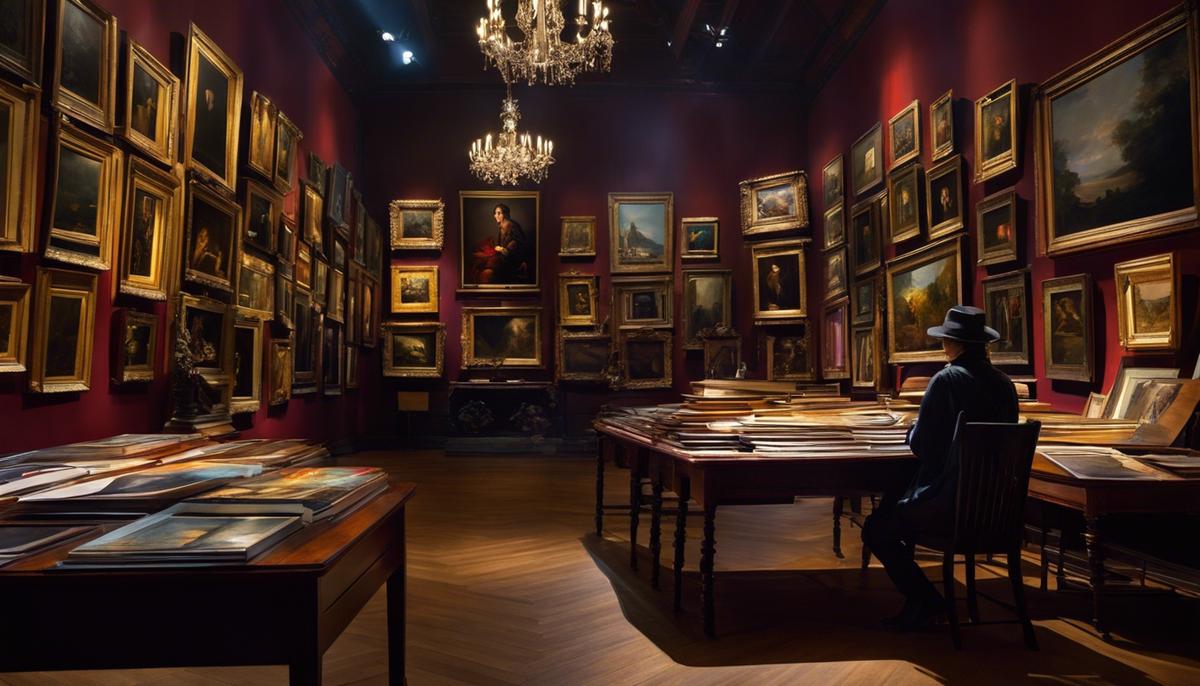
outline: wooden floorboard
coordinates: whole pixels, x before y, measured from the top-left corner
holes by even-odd
[[[343,463],[385,466],[397,479],[420,484],[408,515],[408,680],[412,685],[528,685],[532,686],[870,684],[1193,684],[1200,683],[1198,604],[1181,598],[1114,600],[1114,643],[1104,644],[1087,625],[1090,603],[1085,595],[1037,591],[1034,566],[1025,571],[1041,652],[1025,651],[1016,625],[971,628],[965,632],[965,649],[955,654],[943,629],[900,636],[878,628],[878,618],[893,613],[900,603],[880,567],[859,571],[859,530],[843,524],[843,560],[831,554],[830,499],[805,500],[795,505],[730,508],[719,512],[717,526],[718,640],[704,639],[699,622],[698,541],[689,535],[683,613],[673,613],[670,570],[663,569],[661,592],[650,589],[648,552],[636,574],[628,567],[627,517],[609,514],[603,539],[592,536],[594,462],[586,456],[446,456],[436,451],[368,452],[343,458]],[[0,674],[0,685],[128,686],[261,685],[286,683],[286,669],[268,666],[48,673]],[[387,683],[384,596],[378,593],[325,655],[325,683],[362,686]],[[627,472],[610,469],[606,484],[610,503],[628,498]],[[984,569],[979,574],[980,590],[1007,600],[1007,581]],[[1004,609],[983,599],[983,618],[1007,619]],[[664,533],[664,561],[670,558],[672,518]],[[642,546],[649,541],[643,516]]]

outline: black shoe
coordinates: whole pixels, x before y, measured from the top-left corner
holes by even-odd
[[[940,618],[945,615],[946,609],[944,600],[938,598],[924,601],[917,603],[914,611],[895,627],[902,632],[917,631],[929,628]]]

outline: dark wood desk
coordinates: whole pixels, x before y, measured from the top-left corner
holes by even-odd
[[[405,505],[416,490],[413,484],[392,484],[387,491],[340,519],[312,524],[244,566],[184,569],[68,570],[55,566],[73,548],[87,539],[79,539],[0,569],[0,601],[5,619],[0,625],[0,672],[61,670],[287,664],[291,684],[321,684],[323,654],[383,583],[387,583],[389,684],[404,684],[405,612]]]

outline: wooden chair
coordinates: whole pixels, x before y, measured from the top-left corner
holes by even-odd
[[[948,620],[955,649],[961,649],[960,627],[955,608],[953,567],[956,554],[965,556],[967,600],[971,624],[1021,623],[1026,647],[1036,651],[1037,644],[1026,606],[1020,554],[1024,525],[1024,509],[1032,462],[1040,429],[1039,421],[1019,424],[965,422],[965,414],[959,413],[950,455],[957,455],[958,481],[953,533],[942,540],[918,540],[919,545],[943,551],[943,581]],[[1007,557],[1007,568],[1015,606],[1016,622],[979,622],[974,577],[974,556],[1004,553]]]

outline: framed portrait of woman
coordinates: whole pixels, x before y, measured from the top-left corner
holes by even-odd
[[[461,191],[460,196],[460,291],[478,294],[536,293],[539,289],[538,237],[540,222],[540,193],[536,191]]]

